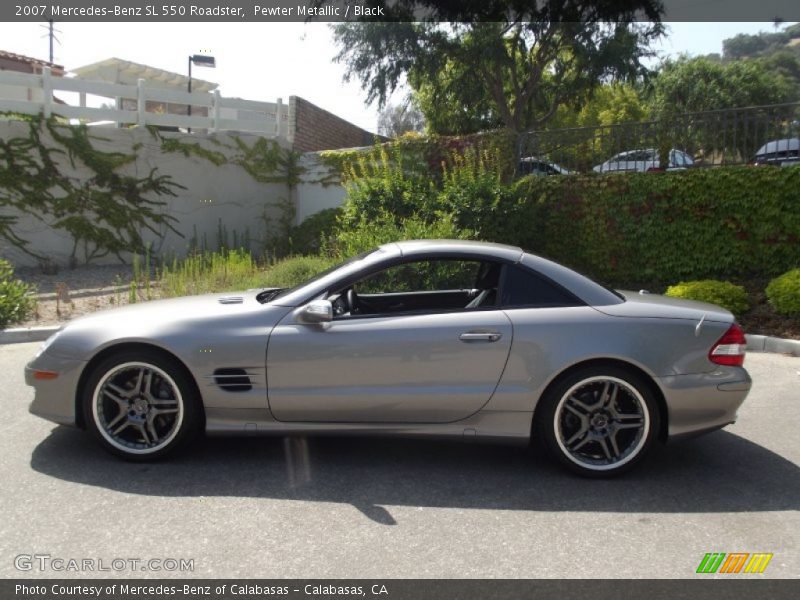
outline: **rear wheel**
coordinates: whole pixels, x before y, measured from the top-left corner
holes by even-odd
[[[628,470],[641,460],[654,443],[660,422],[658,409],[651,387],[639,375],[618,367],[590,367],[573,373],[557,383],[542,400],[542,404],[537,413],[537,431],[549,454],[567,468],[586,477],[609,477]]]
[[[144,461],[158,458],[175,450],[190,440],[199,430],[201,407],[194,383],[183,367],[172,358],[155,352],[125,352],[102,361],[91,374],[84,389],[83,407],[85,423],[97,440],[109,451],[123,458],[136,461]]]

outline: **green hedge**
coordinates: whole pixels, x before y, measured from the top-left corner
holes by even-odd
[[[531,236],[514,241],[613,283],[664,282],[686,279],[717,278],[722,279],[779,274],[800,262],[800,168],[769,168],[732,167],[658,174],[640,173],[586,177],[542,178],[528,181],[527,202],[541,205],[538,222],[531,224]]]
[[[471,238],[513,244],[563,263],[611,285],[636,285],[659,286],[673,282],[698,279],[733,279],[778,275],[800,263],[800,168],[728,167],[661,173],[596,174],[512,179],[507,176],[507,159],[493,151],[468,148],[426,172],[403,147],[393,146],[362,154],[358,166],[351,168],[345,182],[348,198],[339,221],[340,233],[367,226],[386,211],[399,221],[409,217],[434,224],[448,214],[457,230],[469,230]]]

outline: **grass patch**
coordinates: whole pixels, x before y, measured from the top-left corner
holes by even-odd
[[[216,293],[266,287],[289,287],[299,284],[331,266],[333,260],[319,256],[301,256],[291,257],[274,262],[266,260],[257,260],[246,250],[224,250],[219,252],[196,253],[182,260],[176,260],[162,268],[157,276],[160,297],[167,298],[208,293]]]

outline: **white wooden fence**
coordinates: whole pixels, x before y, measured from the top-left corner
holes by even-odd
[[[76,119],[86,122],[106,121],[121,125],[152,125],[156,126],[201,129],[211,132],[231,130],[277,136],[287,136],[286,109],[280,98],[274,103],[222,97],[216,89],[212,92],[186,92],[162,88],[148,87],[146,79],[139,79],[136,86],[53,76],[49,68],[45,67],[41,75],[28,74],[11,71],[0,70],[0,110],[28,114],[42,114],[46,117],[56,114],[69,119]],[[186,115],[147,111],[147,101],[206,108],[208,115]],[[1,90],[6,86],[15,86],[41,92],[28,95],[38,99],[23,100],[5,97]],[[79,106],[56,103],[52,94],[57,91],[76,92],[79,98]],[[115,99],[116,108],[86,106],[86,95],[92,95]],[[240,110],[258,114],[260,118],[226,118],[223,109]],[[123,110],[123,99],[136,101],[137,110]]]

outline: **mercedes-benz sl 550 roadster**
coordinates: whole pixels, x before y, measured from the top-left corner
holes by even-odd
[[[236,435],[273,434],[285,435],[344,434],[423,436],[520,443],[538,438],[555,460],[580,474],[603,477],[632,467],[658,441],[717,429],[732,423],[752,384],[743,364],[746,340],[731,313],[715,305],[674,299],[647,293],[610,290],[563,266],[511,246],[464,241],[430,240],[392,243],[362,254],[292,289],[262,289],[149,302],[100,312],[75,320],[47,340],[26,369],[26,381],[36,389],[30,412],[55,422],[84,428],[111,452],[133,461],[159,458],[186,444],[197,433]]]

